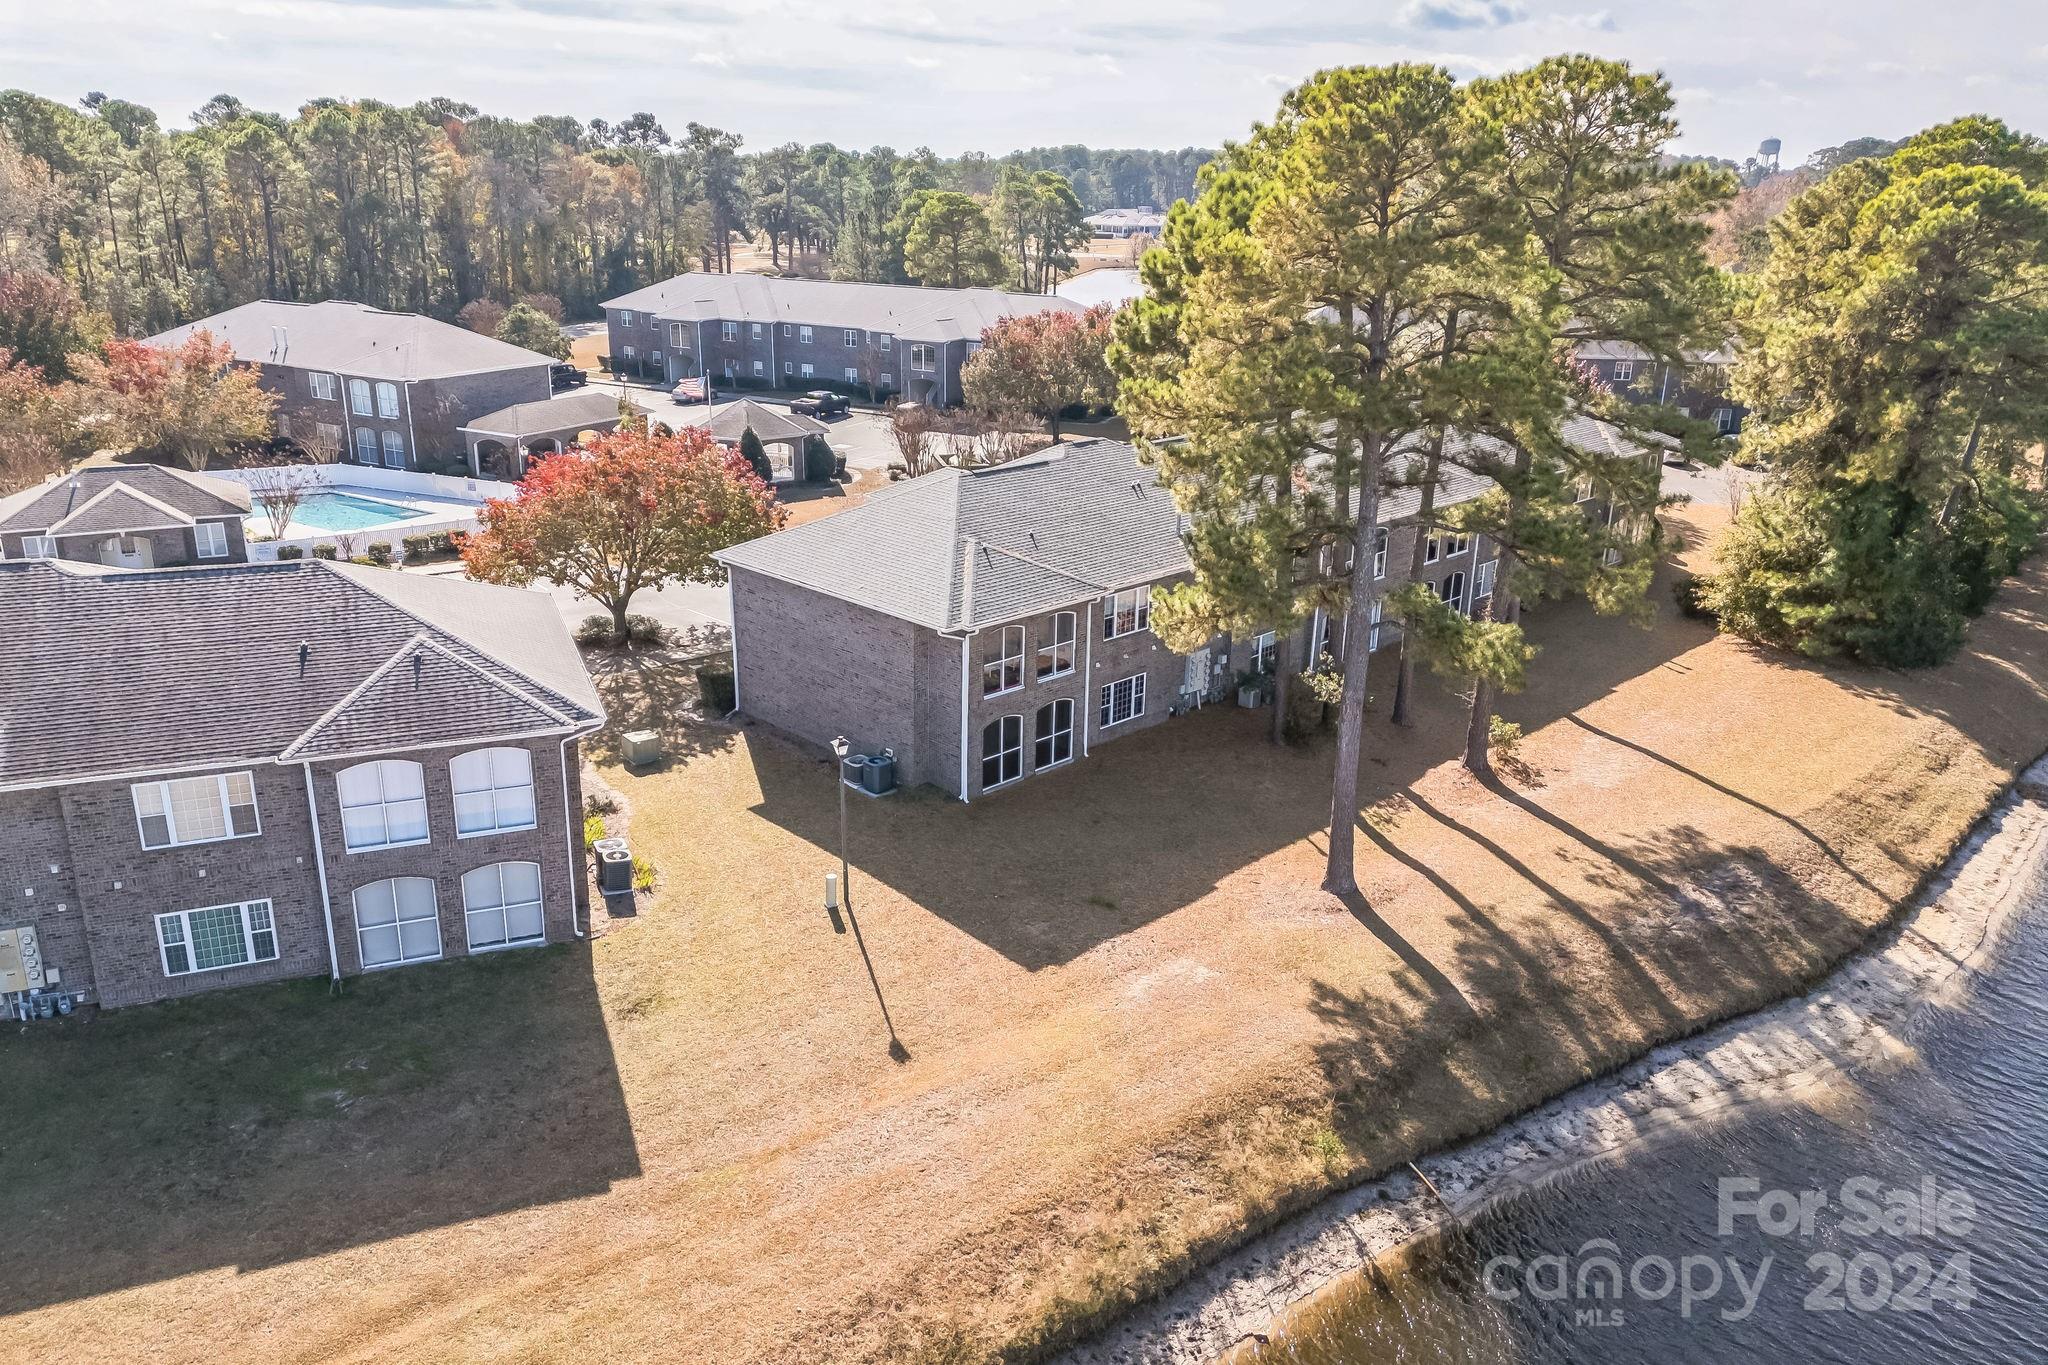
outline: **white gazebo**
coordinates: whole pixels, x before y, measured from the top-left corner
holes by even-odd
[[[558,453],[585,431],[610,432],[620,424],[619,399],[609,391],[593,391],[511,406],[479,417],[458,429],[466,442],[469,467],[474,477],[515,480],[523,476],[530,453]]]

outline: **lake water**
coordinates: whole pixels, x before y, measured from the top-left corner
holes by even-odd
[[[1232,1356],[1233,1365],[1362,1365],[1366,1362],[1859,1362],[2007,1362],[2048,1360],[2048,1299],[2039,1281],[2048,1257],[2048,906],[2038,900],[2012,917],[1965,1004],[1922,1009],[1905,1036],[1912,1055],[1764,1104],[1573,1175],[1486,1212],[1396,1274],[1359,1276],[1314,1302],[1273,1343]]]

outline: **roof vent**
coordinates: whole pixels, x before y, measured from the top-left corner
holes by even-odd
[[[312,650],[310,643],[302,640],[298,646],[298,661],[300,675],[303,677],[307,670]]]
[[[415,688],[419,687],[422,678],[424,662],[424,654],[415,651],[411,659],[413,678]]]

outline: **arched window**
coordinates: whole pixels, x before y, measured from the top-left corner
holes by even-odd
[[[397,385],[387,382],[379,382],[376,387],[378,415],[385,420],[396,420],[400,414]]]
[[[365,969],[439,958],[441,951],[436,889],[433,880],[422,877],[402,877],[379,881],[356,889],[352,898],[361,962]]]
[[[983,730],[982,788],[988,790],[1019,779],[1022,774],[1022,715],[1009,715],[990,722]]]
[[[541,871],[538,863],[521,861],[492,864],[466,873],[462,879],[468,946],[473,951],[542,941],[544,934],[542,911]]]
[[[362,763],[340,771],[336,777],[340,801],[346,851],[350,852],[428,842],[429,837],[422,765],[416,762],[403,760],[380,760]]]
[[[507,747],[472,751],[453,758],[450,764],[458,837],[467,837],[509,830],[533,828],[537,824],[530,755],[527,750]]]
[[[1034,723],[1034,769],[1043,769],[1067,762],[1073,757],[1073,719],[1074,703],[1068,699],[1061,699],[1038,708]]]

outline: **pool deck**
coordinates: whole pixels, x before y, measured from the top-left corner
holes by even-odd
[[[356,498],[405,508],[412,516],[375,523],[364,527],[336,528],[309,524],[296,519],[287,524],[278,540],[287,541],[300,537],[316,537],[337,535],[364,536],[392,533],[399,535],[410,533],[417,523],[439,523],[458,518],[473,518],[481,505],[480,501],[343,484],[316,488],[308,493],[308,499],[330,496]],[[268,516],[258,508],[244,519],[246,532],[251,536],[270,536],[271,526]]]

